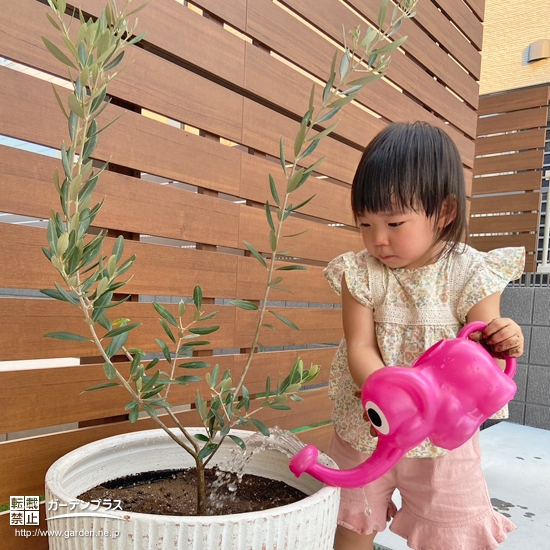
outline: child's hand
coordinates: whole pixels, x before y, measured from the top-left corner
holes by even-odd
[[[518,357],[522,355],[524,350],[524,338],[520,327],[512,319],[506,318],[496,318],[488,324],[486,328],[482,331],[473,332],[469,337],[472,340],[478,342],[486,348],[494,357],[502,359],[509,357]]]

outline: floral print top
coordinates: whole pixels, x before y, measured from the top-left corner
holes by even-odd
[[[332,288],[341,295],[341,277],[345,276],[347,286],[353,297],[366,307],[373,309],[377,342],[385,365],[409,367],[418,356],[438,341],[445,338],[454,338],[466,322],[466,316],[471,307],[486,297],[505,288],[509,281],[519,278],[523,272],[525,253],[524,248],[503,248],[484,253],[465,245],[458,250],[442,256],[435,263],[414,269],[399,268],[391,270],[364,250],[358,253],[348,252],[331,261],[325,269],[324,274]],[[329,385],[329,395],[335,402],[333,414],[334,427],[338,434],[360,452],[374,452],[377,438],[370,435],[368,422],[364,421],[361,401],[356,395],[358,389],[348,369],[346,344],[343,338],[332,364]],[[407,457],[433,457],[445,454],[445,450],[435,446],[428,439],[408,453]],[[507,406],[491,418],[507,418]]]

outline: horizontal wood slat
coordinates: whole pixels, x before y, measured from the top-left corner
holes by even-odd
[[[512,174],[489,177],[482,177],[474,178],[472,189],[473,195],[492,193],[520,191],[536,190],[541,188],[542,178],[542,173],[539,171],[532,171],[515,174]]]
[[[544,106],[548,105],[550,89],[547,85],[535,88],[525,89],[517,91],[503,92],[497,94],[481,96],[479,100],[478,115],[481,116],[489,114],[502,113]]]
[[[56,340],[41,337],[47,332],[66,331],[87,335],[86,325],[79,309],[68,304],[46,299],[15,299],[5,298],[1,300],[0,319],[0,360],[11,360],[43,358],[97,356],[96,348],[92,343]],[[328,308],[280,308],[271,308],[293,321],[301,330],[296,331],[288,327],[270,315],[271,321],[276,327],[276,331],[266,330],[261,336],[260,342],[266,346],[282,346],[339,342],[342,334],[340,309]],[[239,310],[230,306],[202,305],[205,312],[219,311],[215,322],[223,328],[208,337],[209,345],[201,346],[201,349],[244,348],[250,345],[255,327],[256,312]],[[114,318],[124,317],[143,324],[132,332],[130,340],[132,345],[148,352],[161,352],[155,342],[155,337],[164,338],[164,333],[158,323],[158,316],[151,304],[126,302],[115,309]],[[176,308],[168,305],[171,310]]]
[[[135,424],[122,422],[63,432],[55,434],[0,443],[0,502],[7,502],[10,495],[19,494],[28,495],[43,494],[45,473],[54,461],[74,449],[90,442],[124,433],[156,428],[156,424],[150,418],[138,420]],[[276,410],[260,411],[257,416],[270,427],[277,426],[282,429],[290,429],[305,425],[330,420],[331,407],[326,388],[305,394],[303,401],[294,403],[291,411],[280,411]],[[183,425],[191,427],[200,425],[200,420],[195,410],[176,413]],[[28,458],[32,457],[32,470],[28,466]]]
[[[474,165],[474,175],[503,173],[507,172],[534,169],[540,168],[543,164],[544,154],[544,150],[532,150],[525,152],[507,154],[476,158]]]
[[[530,130],[505,134],[476,139],[475,151],[477,156],[495,153],[500,153],[512,151],[521,151],[529,149],[544,147],[545,137],[546,132],[545,129]],[[476,163],[480,159],[476,159]]]
[[[477,237],[469,237],[468,243],[475,248],[482,251],[488,251],[496,248],[513,247],[517,246],[519,247],[523,246],[526,250],[531,252],[536,250],[538,238],[535,233],[524,233],[516,235],[501,235]]]
[[[494,196],[479,198],[474,197],[471,202],[471,214],[510,212],[517,212],[538,211],[540,207],[541,197],[541,193],[526,193],[501,196]]]
[[[1,429],[3,433],[10,433],[31,429],[116,416],[125,413],[124,406],[130,399],[128,392],[121,387],[82,393],[86,389],[106,381],[102,364],[71,367],[42,368],[8,371],[0,371],[0,383],[4,390],[0,396],[0,406],[8,410],[13,402],[19,403],[17,415],[8,415],[3,419]],[[247,375],[245,384],[251,395],[265,391],[265,379],[270,376],[273,381],[284,378],[297,358],[302,358],[306,370],[313,364],[321,365],[320,373],[314,384],[327,383],[335,348],[321,348],[262,353],[257,354]],[[195,395],[198,390],[204,397],[210,394],[205,381],[184,386],[175,386],[171,388],[168,401],[174,406],[195,402]],[[221,372],[230,369],[235,384],[241,375],[247,355],[217,355],[200,358],[213,366],[218,364]],[[177,376],[192,374],[203,377],[210,368],[190,371],[182,368],[177,370]],[[128,377],[129,363],[118,363],[118,367],[124,375]],[[159,365],[160,371],[169,372],[170,366],[163,360]],[[51,395],[63,395],[63,400],[52,400]]]
[[[131,272],[134,278],[123,288],[123,293],[134,294],[177,296],[192,296],[195,285],[200,284],[204,297],[260,300],[264,297],[266,271],[255,258],[205,251],[155,245],[126,240],[124,259],[136,254],[136,260]],[[59,275],[43,255],[42,248],[47,242],[45,229],[0,223],[0,255],[13,260],[0,263],[0,288],[37,289],[53,288],[55,281],[60,282]],[[339,297],[331,290],[322,273],[323,267],[309,266],[307,271],[287,271],[283,277],[284,285],[292,294],[273,289],[269,297],[274,300],[288,300],[289,296],[299,297],[302,302],[334,303],[340,301]],[[105,251],[110,253],[115,242],[115,238],[106,238]],[[279,267],[290,264],[281,262]]]
[[[539,214],[528,213],[530,214],[507,215],[480,217],[476,217],[470,218],[469,225],[469,230],[471,234],[482,233],[495,233],[531,231],[538,226]]]
[[[547,123],[547,108],[536,108],[517,111],[478,119],[477,132],[478,137],[490,134],[495,134],[501,132],[506,132],[514,130],[518,130],[545,127]]]

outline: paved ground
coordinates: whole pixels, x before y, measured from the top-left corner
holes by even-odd
[[[550,430],[542,430],[505,422],[502,422],[482,431],[480,438],[483,456],[482,463],[494,507],[500,512],[507,515],[517,526],[517,530],[509,534],[507,540],[499,546],[499,550],[550,550]],[[405,540],[387,530],[378,535],[376,541],[380,546],[380,550],[409,550]],[[399,507],[399,499],[397,494],[396,503]]]

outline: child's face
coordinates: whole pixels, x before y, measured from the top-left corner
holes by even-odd
[[[444,246],[444,243],[435,241],[438,227],[433,218],[428,218],[423,211],[406,210],[402,211],[372,213],[366,212],[358,218],[364,243],[369,253],[390,268],[403,268],[412,269],[433,263]]]

